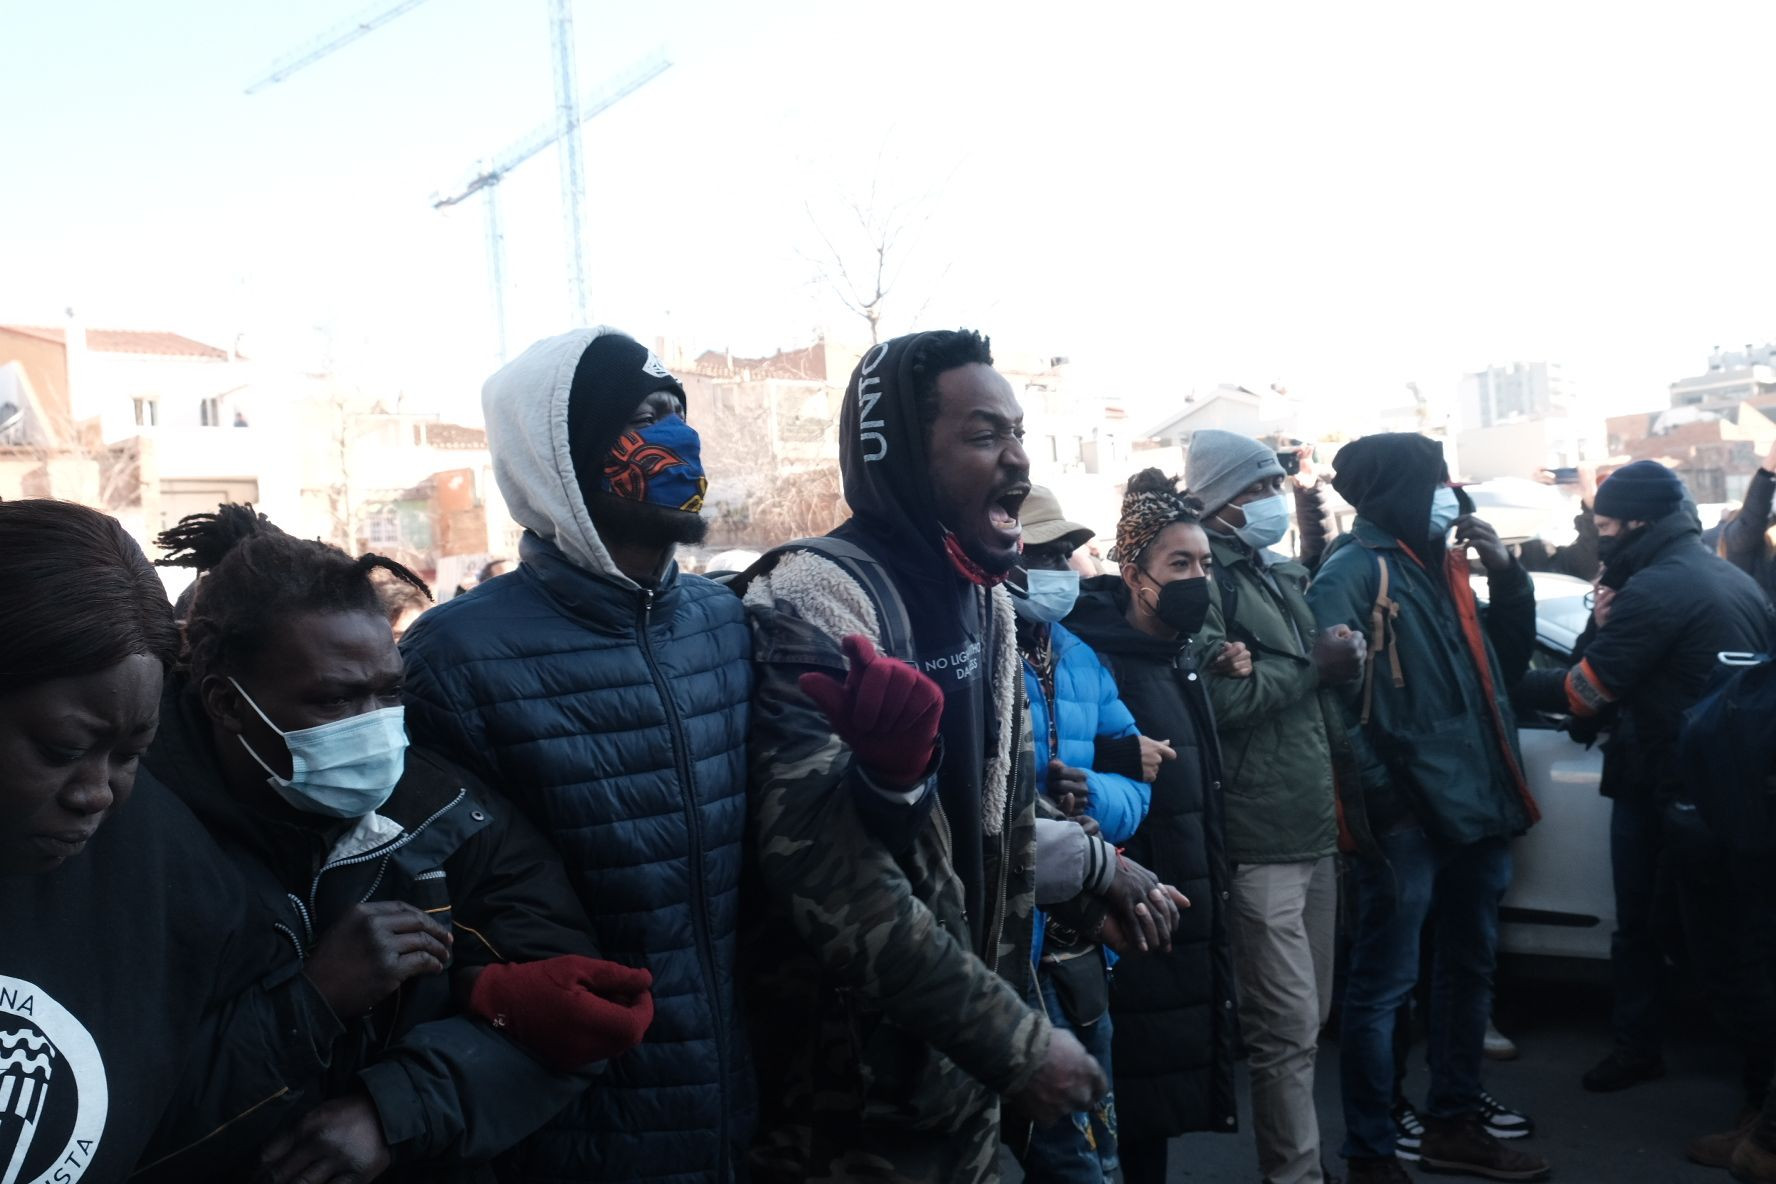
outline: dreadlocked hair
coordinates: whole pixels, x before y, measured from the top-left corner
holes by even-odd
[[[922,334],[913,351],[911,362],[915,404],[921,426],[927,429],[937,420],[940,410],[937,382],[941,374],[968,364],[993,364],[989,338],[974,330],[961,329],[953,331],[935,331]]]
[[[1116,536],[1116,543],[1110,557],[1118,562],[1139,563],[1144,552],[1165,528],[1175,523],[1196,523],[1201,521],[1203,508],[1199,500],[1178,492],[1176,479],[1155,468],[1149,468],[1132,475],[1126,485]]]
[[[383,616],[382,602],[371,573],[382,570],[431,598],[427,584],[405,566],[385,556],[369,553],[355,559],[336,546],[289,535],[249,505],[225,504],[214,513],[190,515],[160,535],[157,543],[168,552],[159,565],[193,568],[202,576],[185,628],[188,666],[195,681],[212,673],[248,668],[270,639],[287,629],[290,617],[304,613],[363,612]]]
[[[151,657],[169,668],[178,656],[178,633],[164,586],[137,544],[114,517],[73,503],[44,498],[0,502],[0,628],[0,694],[9,694],[48,681],[97,673],[135,656]]]

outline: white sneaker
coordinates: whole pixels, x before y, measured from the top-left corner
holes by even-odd
[[[1507,1037],[1500,1033],[1489,1019],[1485,1033],[1483,1051],[1486,1058],[1491,1060],[1506,1061],[1517,1059],[1519,1052],[1517,1046]]]

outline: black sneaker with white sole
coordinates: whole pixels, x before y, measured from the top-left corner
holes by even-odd
[[[1534,1123],[1527,1115],[1507,1108],[1488,1092],[1483,1089],[1480,1094],[1480,1116],[1488,1134],[1498,1139],[1507,1140],[1523,1138],[1532,1135],[1534,1131]]]
[[[1396,1153],[1399,1159],[1417,1163],[1420,1159],[1420,1149],[1425,1132],[1425,1128],[1415,1108],[1407,1101],[1401,1100],[1396,1102],[1391,1111],[1391,1116],[1396,1129]]]

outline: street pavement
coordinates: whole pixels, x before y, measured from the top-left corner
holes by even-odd
[[[1520,1046],[1519,1060],[1487,1063],[1486,1085],[1503,1103],[1528,1113],[1536,1123],[1536,1135],[1513,1145],[1545,1155],[1553,1167],[1551,1179],[1567,1184],[1731,1184],[1726,1172],[1698,1167],[1684,1158],[1683,1146],[1692,1136],[1730,1126],[1740,1105],[1738,1054],[1710,1024],[1699,1000],[1680,1004],[1667,1054],[1668,1076],[1619,1093],[1602,1095],[1583,1092],[1579,1079],[1609,1048],[1607,987],[1600,982],[1546,978],[1535,969],[1516,966],[1502,974],[1497,1013],[1500,1027]],[[1243,1065],[1240,1086],[1242,1133],[1234,1136],[1191,1135],[1174,1141],[1170,1157],[1170,1181],[1259,1184],[1251,1138]],[[1316,1090],[1328,1162],[1341,1177],[1345,1168],[1336,1155],[1343,1133],[1338,1087],[1338,1046],[1330,1039],[1321,1045]],[[1414,1050],[1408,1092],[1421,1104],[1427,1083],[1421,1045]],[[1015,1166],[1009,1166],[1006,1180],[1020,1180]],[[1428,1182],[1460,1178],[1422,1174]]]

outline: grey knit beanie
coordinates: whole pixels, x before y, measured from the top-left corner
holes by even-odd
[[[1200,500],[1207,515],[1213,515],[1255,481],[1285,475],[1274,451],[1253,438],[1222,430],[1204,429],[1192,434],[1186,459],[1186,483],[1189,494]]]

